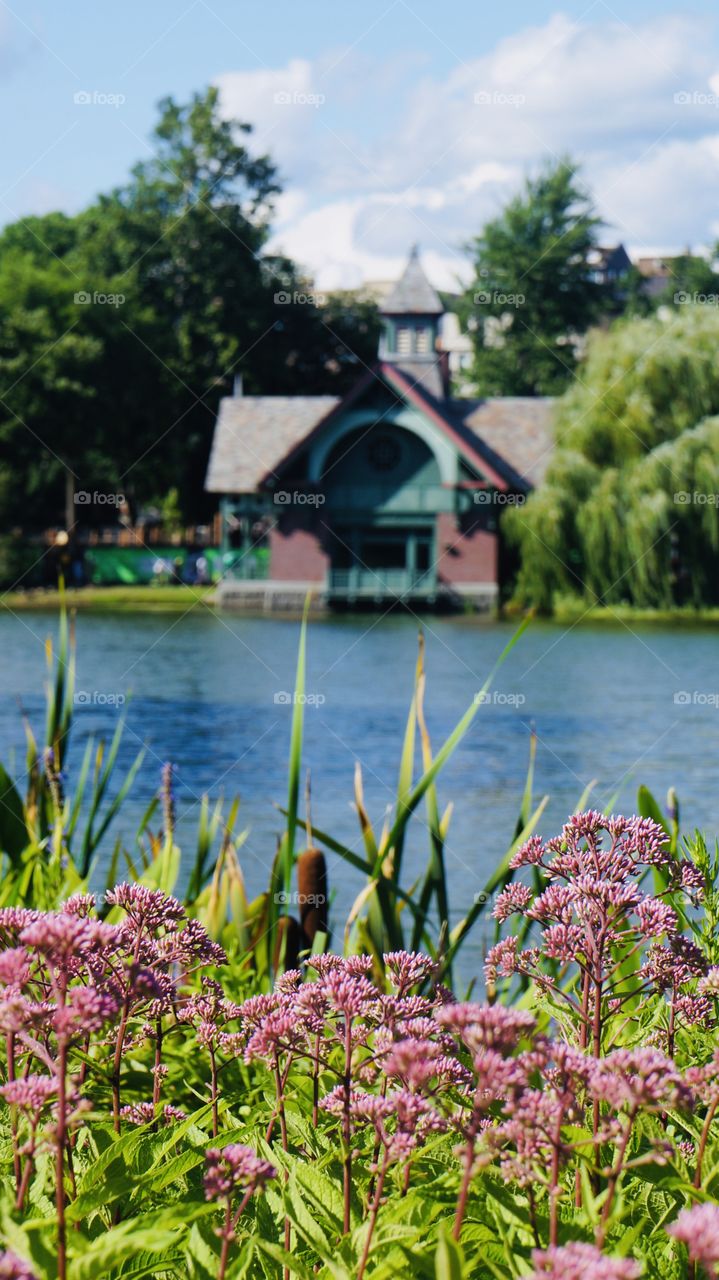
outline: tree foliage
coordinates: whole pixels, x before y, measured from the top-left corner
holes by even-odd
[[[544,484],[522,508],[507,514],[505,528],[522,552],[517,596],[549,609],[558,596],[569,594],[608,604],[627,603],[643,607],[715,604],[719,599],[719,417],[719,379],[715,357],[719,331],[719,316],[715,307],[685,305],[670,316],[620,322],[609,333],[593,333],[579,379],[559,402],[556,417],[556,450]]]
[[[378,327],[375,307],[338,297],[322,307],[294,262],[267,252],[273,198],[280,189],[271,159],[253,154],[249,125],[222,118],[215,88],[182,105],[163,100],[149,158],[134,168],[128,182],[73,218],[57,213],[12,224],[0,236],[0,435],[8,461],[0,472],[0,503],[7,522],[49,524],[62,516],[64,477],[69,469],[78,489],[102,488],[125,492],[136,504],[157,499],[176,486],[186,520],[206,514],[203,481],[219,396],[230,393],[235,374],[243,374],[247,391],[257,393],[342,392],[375,354]]]
[[[574,338],[584,333],[610,301],[603,287],[595,282],[590,259],[596,245],[599,222],[573,163],[563,160],[527,180],[522,191],[512,199],[498,218],[488,222],[471,247],[474,258],[474,278],[465,298],[465,316],[475,337],[475,377],[483,395],[522,395],[553,394],[565,387],[575,366]]]

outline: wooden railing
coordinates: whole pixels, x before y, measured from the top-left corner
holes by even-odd
[[[330,595],[336,597],[380,598],[397,597],[408,595],[432,595],[437,590],[437,574],[432,570],[423,572],[400,568],[382,568],[374,570],[361,566],[355,566],[348,569],[334,568],[330,570],[328,587]]]

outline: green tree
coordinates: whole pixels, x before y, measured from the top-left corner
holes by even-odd
[[[481,394],[508,395],[554,394],[566,387],[576,364],[575,342],[611,302],[605,289],[593,280],[590,256],[595,247],[599,224],[589,196],[579,181],[575,165],[566,159],[527,180],[521,193],[513,198],[499,217],[489,222],[470,247],[474,262],[474,279],[464,298],[463,316],[475,340],[475,377]]]
[[[52,259],[42,265],[19,249],[0,254],[0,477],[0,507],[8,524],[24,522],[29,508],[43,518],[43,524],[73,523],[73,487],[84,487],[75,481],[95,467],[101,453],[101,443],[95,428],[95,386],[103,345],[98,335],[81,324],[82,306],[75,305],[71,279],[63,264]]]
[[[544,483],[523,507],[506,513],[502,527],[518,548],[521,562],[516,597],[550,611],[559,596],[571,595],[592,602],[656,607],[719,604],[719,374],[714,356],[719,338],[719,313],[716,308],[684,306],[670,316],[620,321],[608,332],[591,334],[582,376],[556,405],[556,449]]]
[[[658,297],[659,304],[683,306],[688,305],[716,305],[719,298],[719,273],[716,269],[716,263],[719,252],[719,246],[716,246],[709,257],[695,255],[688,252],[671,260],[672,278],[664,293]]]
[[[44,526],[63,517],[63,458],[82,489],[104,486],[125,493],[135,508],[176,488],[185,521],[207,516],[212,508],[202,488],[219,398],[231,392],[234,376],[242,374],[249,394],[343,392],[376,353],[378,322],[374,304],[340,296],[318,301],[292,260],[266,253],[273,198],[279,189],[273,162],[249,149],[250,125],[222,118],[215,88],[182,105],[164,99],[153,139],[153,157],[135,167],[128,182],[73,218],[57,213],[7,226],[0,237],[0,261],[6,288],[0,283],[0,370],[12,416],[0,425],[10,449],[14,481],[0,479],[0,501],[6,518]],[[121,302],[75,304],[75,293]],[[52,452],[42,451],[37,439],[52,438]]]

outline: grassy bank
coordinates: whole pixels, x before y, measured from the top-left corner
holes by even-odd
[[[681,608],[662,610],[639,608],[626,605],[606,606],[602,605],[590,606],[580,601],[562,601],[555,608],[550,620],[565,625],[583,623],[601,623],[611,625],[633,624],[714,625],[719,624],[719,608],[696,609],[692,608]]]
[[[68,607],[96,611],[155,611],[184,611],[192,607],[211,607],[215,587],[198,587],[177,585],[118,586],[100,586],[66,591],[65,596]],[[35,589],[25,592],[13,591],[0,596],[0,606],[12,611],[35,609],[57,610],[60,605],[60,597],[57,591],[45,589]]]
[[[214,586],[152,585],[142,586],[91,586],[78,590],[68,590],[65,594],[69,607],[91,611],[184,611],[192,607],[214,607]],[[638,624],[678,625],[719,625],[719,608],[658,610],[642,609],[624,605],[610,606],[588,606],[585,602],[567,599],[558,602],[551,617],[537,617],[536,622],[547,621],[569,626],[585,623],[597,623],[616,626]],[[13,591],[0,595],[0,605],[10,611],[33,609],[58,610],[60,602],[58,591],[40,588],[27,591]],[[502,615],[507,621],[519,621],[525,611],[507,608]],[[486,623],[487,615],[476,616]]]

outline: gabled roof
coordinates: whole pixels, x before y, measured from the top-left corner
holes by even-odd
[[[447,412],[460,421],[462,429],[481,443],[482,448],[497,459],[501,465],[522,482],[522,487],[536,487],[542,482],[554,448],[553,422],[555,399],[551,397],[492,397],[479,400],[462,399],[447,401]]]
[[[438,359],[425,360],[409,358],[405,359],[393,359],[385,363],[403,373],[412,386],[416,386],[425,391],[432,397],[438,399],[444,399],[444,389],[441,366]]]
[[[542,480],[553,446],[551,423],[554,401],[548,398],[500,397],[477,400],[448,400],[437,398],[395,365],[382,363],[362,376],[347,397],[319,396],[224,398],[221,402],[210,458],[206,487],[209,492],[230,494],[251,493],[263,485],[279,479],[281,474],[337,415],[350,408],[375,379],[381,379],[397,395],[425,414],[450,441],[469,465],[499,489],[529,490]]]
[[[206,491],[216,493],[253,493],[265,479],[273,476],[279,464],[297,444],[304,440],[318,423],[342,401],[336,396],[241,396],[222,398],[215,428],[206,481]]]
[[[404,273],[381,305],[381,313],[385,315],[442,315],[445,309],[437,293],[427,278],[420,263],[418,249],[414,246]]]
[[[508,488],[529,489],[536,486],[543,478],[553,447],[552,423],[554,399],[549,397],[493,397],[482,399],[437,399],[420,384],[411,385],[394,365],[381,365],[382,370],[390,380],[399,381],[405,394],[421,408],[422,404],[453,439],[465,458],[501,489]]]

